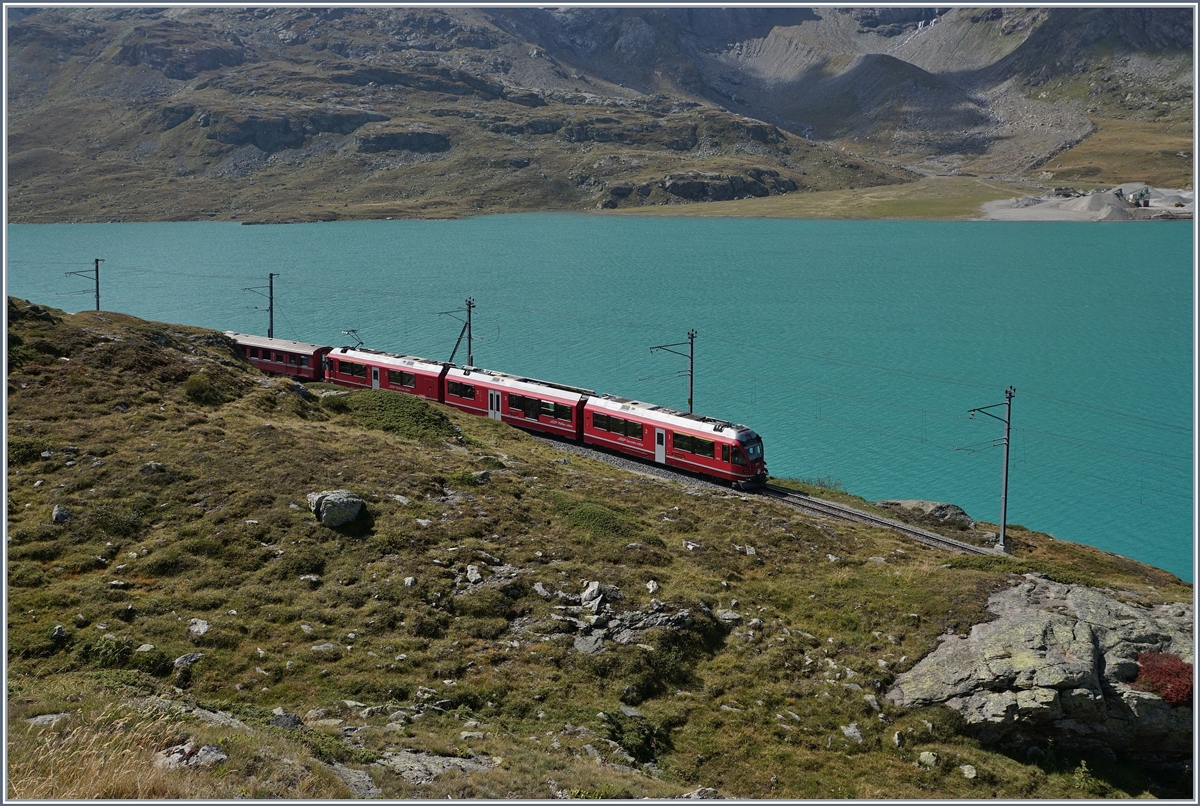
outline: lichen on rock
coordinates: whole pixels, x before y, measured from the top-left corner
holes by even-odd
[[[993,595],[987,606],[997,619],[973,626],[969,637],[944,636],[940,647],[898,678],[885,697],[896,706],[911,707],[941,703],[962,715],[970,731],[987,744],[1020,746],[1052,739],[1061,746],[1150,757],[1173,757],[1190,753],[1192,737],[1191,708],[1172,708],[1156,695],[1131,689],[1128,683],[1136,673],[1136,657],[1144,651],[1168,652],[1192,660],[1193,612],[1188,604],[1163,605],[1145,609],[1128,605],[1097,589],[1054,583],[1032,574],[1025,583]]]

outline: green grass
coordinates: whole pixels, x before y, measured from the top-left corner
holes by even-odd
[[[884,530],[817,521],[767,499],[699,493],[580,457],[560,465],[561,452],[503,424],[408,398],[367,391],[344,395],[340,412],[296,391],[290,381],[266,380],[202,330],[83,312],[52,323],[10,311],[10,331],[29,345],[41,339],[73,360],[36,350],[9,378],[9,446],[22,461],[10,464],[8,627],[10,791],[60,797],[139,796],[132,788],[90,789],[84,776],[67,788],[45,789],[49,761],[91,770],[85,733],[120,737],[131,764],[180,735],[222,745],[231,760],[215,771],[166,776],[145,791],[172,797],[349,796],[328,762],[367,770],[387,798],[669,797],[706,785],[745,798],[989,798],[1162,795],[1177,791],[1143,770],[1088,764],[1084,777],[1077,758],[1043,769],[997,754],[962,736],[945,708],[905,712],[885,705],[886,727],[863,701],[930,650],[945,631],[963,631],[985,618],[986,597],[1026,570],[1117,588],[1140,601],[1191,600],[1191,588],[1166,574],[1109,554],[1011,526],[1014,556],[966,560],[912,543]],[[652,598],[694,615],[687,628],[649,630],[634,643],[583,656],[535,584],[576,594],[592,579],[620,590],[615,609],[649,611]],[[458,757],[488,753],[498,766],[484,773],[448,773],[420,786],[370,762],[398,748]],[[250,734],[201,722],[176,710],[159,718],[144,710],[114,731],[96,716],[124,701],[152,696],[224,710],[251,726]],[[368,516],[353,529],[327,530],[306,510],[307,492],[344,488],[360,493]],[[343,723],[299,734],[268,726],[275,708],[303,716],[317,708]],[[922,748],[980,770],[975,780],[915,768]],[[200,402],[189,395],[189,380],[200,372],[223,386],[224,403]],[[445,700],[441,708],[407,724],[388,726],[392,710]],[[61,711],[76,719],[34,732],[21,719]],[[704,612],[734,607],[745,619],[730,631]],[[869,507],[848,492],[797,485],[811,493]],[[858,722],[865,742],[850,747],[838,726]],[[186,673],[173,668],[175,657],[203,653]],[[466,587],[467,565],[479,568],[487,584]],[[49,522],[56,503],[74,513],[63,525]],[[340,727],[359,728],[353,748],[340,739]],[[188,632],[192,618],[209,622],[203,636]],[[910,738],[902,751],[889,742],[896,729]],[[366,716],[346,699],[384,709]],[[311,649],[326,642],[341,648],[325,655]]]

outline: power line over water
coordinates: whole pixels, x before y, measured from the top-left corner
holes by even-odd
[[[697,413],[743,422],[763,433],[773,474],[836,479],[867,498],[925,498],[956,502],[977,519],[999,520],[1000,451],[953,451],[994,437],[964,414],[1011,383],[1021,390],[1019,417],[1012,423],[1010,520],[1131,556],[1192,578],[1192,230],[1185,224],[1123,225],[613,219],[568,215],[520,215],[431,222],[368,222],[260,227],[210,223],[9,227],[9,292],[52,305],[84,297],[56,298],[65,268],[87,269],[94,255],[105,255],[103,308],[153,319],[264,333],[267,319],[235,291],[274,272],[282,335],[306,342],[341,345],[348,322],[358,328],[368,347],[436,358],[447,355],[454,337],[438,314],[473,298],[475,364],[686,408],[689,380],[647,352],[647,345],[674,343],[691,328],[704,335],[693,369]]]

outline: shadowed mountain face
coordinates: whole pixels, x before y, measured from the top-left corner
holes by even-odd
[[[439,215],[518,209],[568,209],[673,203],[734,197],[903,182],[919,172],[983,171],[1014,175],[1037,167],[1094,132],[1093,118],[1190,121],[1192,18],[1187,9],[770,8],[364,9],[338,8],[9,9],[8,28],[10,218],[29,221],[228,217],[260,220]],[[716,195],[671,193],[696,181],[720,184]],[[847,163],[843,149],[864,158]]]

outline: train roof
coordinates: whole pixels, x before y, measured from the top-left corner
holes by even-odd
[[[516,376],[501,372],[473,367],[452,367],[447,377],[461,378],[466,381],[473,379],[481,379],[512,390],[529,394],[554,395],[561,397],[573,398],[575,402],[585,397],[593,398],[597,395],[593,390],[523,377]]]
[[[718,419],[695,414],[686,413],[665,407],[612,395],[606,394],[589,400],[589,407],[634,414],[646,420],[697,433],[707,433],[734,438],[741,442],[748,442],[759,437],[754,431],[746,426]]]
[[[413,356],[384,352],[361,347],[346,347],[334,348],[330,355],[339,358],[344,358],[352,360],[369,361],[381,364],[412,368],[435,373],[440,373],[445,363]]]
[[[293,352],[311,354],[323,350],[330,350],[327,346],[311,344],[289,340],[272,338],[251,334],[245,334],[232,331],[224,331],[225,335],[241,344],[254,347],[275,349]]]

